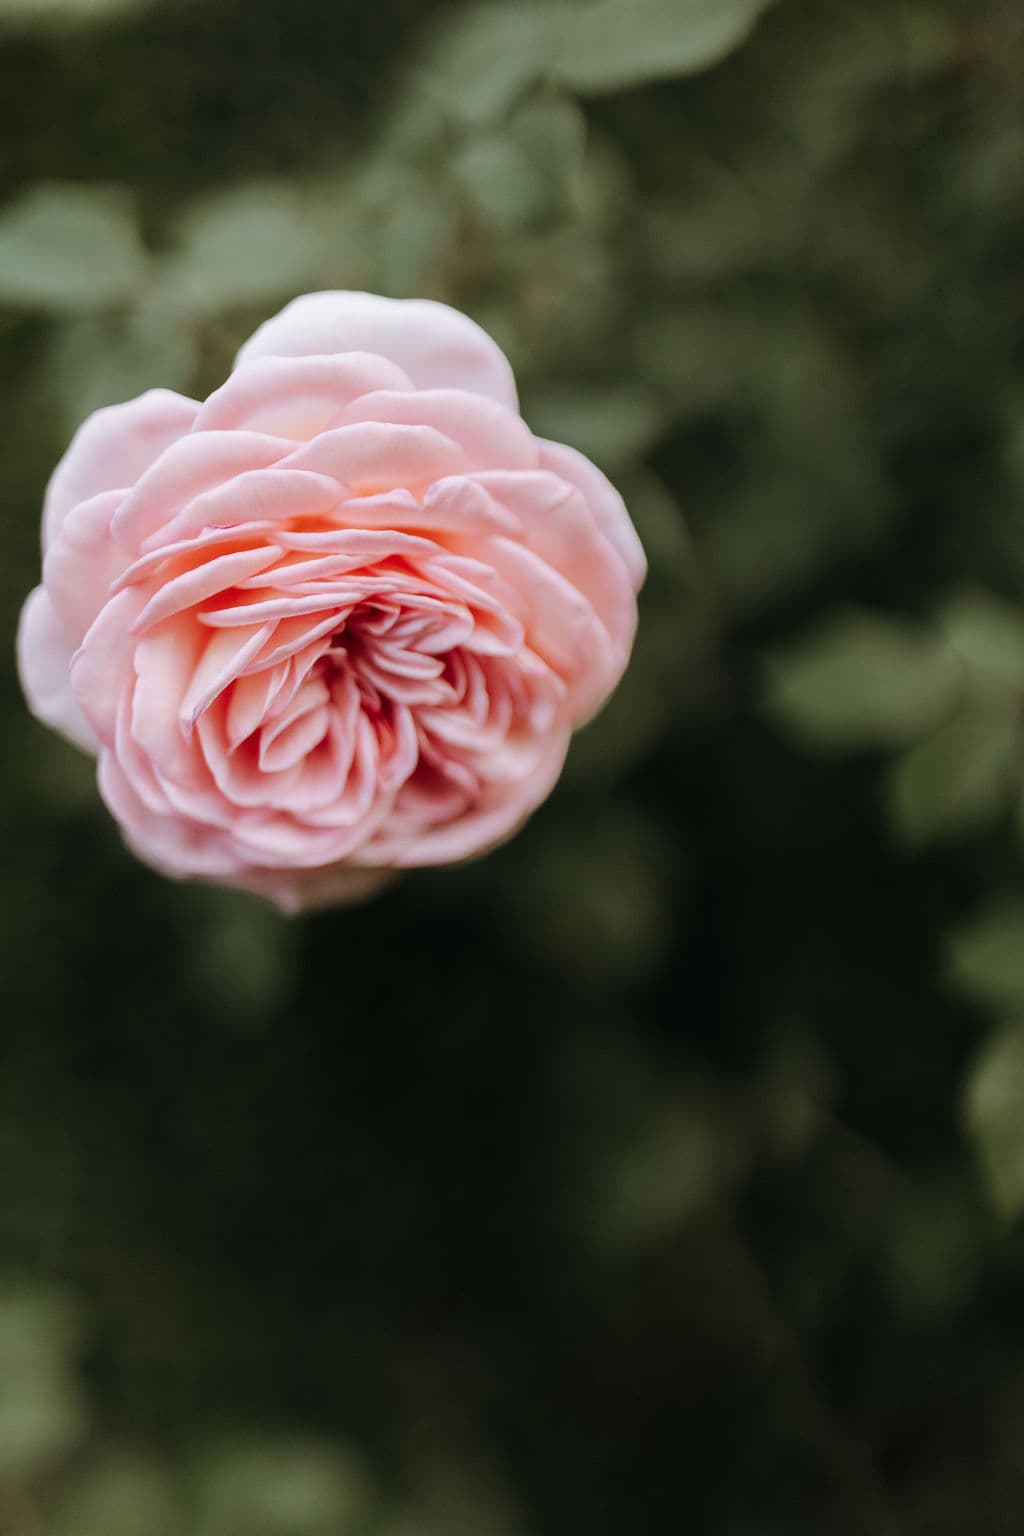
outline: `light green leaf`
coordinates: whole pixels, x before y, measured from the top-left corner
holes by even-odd
[[[458,176],[480,219],[500,231],[539,225],[564,215],[572,203],[579,185],[583,161],[585,126],[579,109],[568,99],[545,94],[526,103],[503,129],[471,140],[455,162]]]
[[[1024,687],[1024,611],[981,590],[966,590],[954,596],[940,612],[939,621],[954,651],[970,664],[1006,683]]]
[[[532,0],[497,0],[462,11],[428,46],[419,78],[425,93],[449,114],[471,124],[498,120],[529,87],[548,74],[556,41],[557,7]]]
[[[236,305],[253,304],[302,290],[320,260],[322,235],[303,198],[286,182],[252,182],[200,202],[187,213],[180,228],[178,246],[161,271],[161,299],[195,315],[213,314]]]
[[[262,1434],[236,1438],[212,1449],[199,1470],[197,1492],[201,1512],[197,1530],[203,1536],[359,1536],[365,1529],[371,1496],[363,1470],[352,1454],[322,1440]]]
[[[397,297],[415,297],[431,287],[431,273],[441,260],[451,229],[451,206],[445,191],[427,186],[411,187],[394,203],[383,222],[374,232],[374,287],[379,292]]]
[[[950,941],[949,972],[955,985],[989,1007],[1003,1010],[1024,1005],[1024,900],[1004,900],[992,905],[973,921],[955,933]]]
[[[650,81],[695,73],[717,64],[744,41],[771,0],[596,0],[565,10],[557,72],[570,87],[584,94],[618,90]]]
[[[63,1296],[43,1289],[5,1288],[0,1293],[0,1479],[6,1474],[19,1475],[37,1470],[41,1464],[66,1452],[87,1428],[85,1403],[69,1369],[78,1325],[73,1309]]]
[[[812,634],[770,657],[766,666],[766,709],[783,725],[816,746],[840,750],[901,744],[915,740],[934,727],[951,706],[958,686],[959,670],[941,638],[920,626],[852,608],[833,617]]]
[[[994,1202],[1006,1217],[1016,1217],[1024,1208],[1024,1024],[1016,1023],[1003,1027],[991,1036],[974,1065],[967,1083],[965,1097],[965,1120],[987,1174]]]
[[[9,21],[16,23],[33,22],[41,24],[54,21],[85,22],[105,19],[115,14],[141,8],[149,0],[0,0],[0,26]]]
[[[1021,777],[1022,729],[1013,712],[972,710],[943,727],[939,732],[912,748],[895,763],[890,778],[890,809],[895,823],[911,844],[918,844],[971,832],[996,818],[1008,805],[1015,781]]]
[[[124,1454],[107,1457],[70,1486],[47,1527],[48,1536],[179,1536],[183,1526],[183,1518],[173,1481],[160,1465],[140,1456]]]
[[[194,331],[178,317],[146,309],[124,317],[88,317],[65,324],[56,336],[48,358],[49,379],[67,430],[73,430],[85,417],[98,408],[134,397],[152,387],[187,391],[197,358],[197,341]]]
[[[641,1250],[668,1237],[719,1196],[728,1179],[729,1148],[722,1148],[723,1132],[706,1105],[696,1102],[651,1104],[630,1143],[608,1152],[602,1187],[595,1191],[590,1200],[599,1241],[614,1250]]]
[[[146,277],[147,263],[128,198],[120,189],[44,183],[31,189],[0,213],[0,304],[51,312],[86,312],[114,307],[138,293]]]

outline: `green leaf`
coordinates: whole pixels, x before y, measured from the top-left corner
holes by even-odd
[[[0,0],[0,26],[9,21],[18,24],[29,22],[40,24],[59,21],[82,22],[105,19],[115,14],[142,8],[149,0]]]
[[[994,1202],[1006,1217],[1016,1217],[1024,1208],[1024,1024],[1014,1023],[1000,1029],[991,1036],[973,1067],[967,1083],[965,1095],[965,1120],[985,1169]]]
[[[954,984],[980,1002],[994,1009],[1007,1009],[1024,1005],[1024,900],[1003,900],[992,905],[973,921],[954,934],[950,942],[949,973]]]
[[[427,49],[419,79],[425,93],[450,115],[472,124],[499,120],[519,96],[548,73],[556,40],[557,8],[528,0],[500,0],[475,6],[457,15]]]
[[[451,230],[452,211],[445,190],[419,185],[409,188],[389,209],[387,216],[373,234],[375,291],[397,297],[415,297],[432,286],[432,271],[441,261]]]
[[[146,278],[147,264],[128,197],[117,188],[76,186],[45,182],[31,189],[0,213],[0,304],[55,313],[85,312],[110,308],[126,301],[138,292]]]
[[[608,1151],[602,1184],[588,1200],[600,1242],[613,1250],[640,1250],[663,1241],[720,1196],[729,1179],[729,1162],[736,1149],[724,1143],[723,1128],[695,1095],[694,1102],[651,1104],[629,1143]]]
[[[473,139],[457,157],[456,172],[480,219],[500,231],[540,225],[565,215],[574,200],[582,171],[585,130],[583,117],[574,103],[562,97],[544,94],[526,103],[501,130]]]
[[[198,1473],[199,1533],[203,1536],[357,1536],[365,1530],[371,1495],[361,1466],[351,1454],[319,1439],[273,1438],[264,1434],[235,1438],[212,1449]]]
[[[136,1455],[115,1454],[107,1457],[72,1484],[58,1506],[55,1516],[47,1526],[48,1536],[179,1536],[184,1520],[173,1481],[160,1465]]]
[[[42,1464],[65,1453],[87,1428],[85,1403],[69,1369],[78,1326],[74,1311],[63,1296],[44,1290],[5,1288],[0,1294],[0,1482],[4,1474],[21,1475],[37,1470]]]
[[[966,590],[953,597],[940,612],[939,622],[955,652],[971,665],[1009,684],[1024,687],[1024,611],[981,590]]]
[[[696,73],[717,64],[744,41],[771,0],[596,0],[566,10],[557,71],[560,78],[582,94],[612,91],[651,81]]]
[[[911,843],[920,844],[973,831],[996,818],[1007,807],[1014,784],[1020,776],[1022,730],[1013,712],[974,710],[953,721],[902,756],[893,767],[890,780],[890,811],[897,826]]]
[[[766,665],[766,709],[784,726],[817,747],[841,750],[909,743],[933,728],[952,705],[959,679],[958,667],[940,637],[919,626],[852,608],[833,617],[812,634],[770,657]]]
[[[285,182],[256,182],[242,185],[193,206],[180,225],[178,250],[166,261],[161,273],[161,295],[164,301],[195,315],[211,315],[234,306],[259,303],[304,289],[320,258],[322,235],[303,198]]]

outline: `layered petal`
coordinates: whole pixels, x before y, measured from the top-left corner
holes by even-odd
[[[46,492],[43,515],[43,542],[45,551],[72,507],[105,491],[131,487],[164,450],[190,430],[198,408],[195,402],[166,390],[154,389],[129,402],[97,410],[80,427],[53,474]]]
[[[289,357],[371,352],[394,362],[421,389],[454,387],[487,396],[513,411],[519,410],[515,382],[508,360],[490,337],[465,315],[441,303],[428,300],[398,300],[362,292],[328,291],[299,297],[256,331],[239,352],[235,368],[266,355]]]
[[[20,682],[33,714],[40,720],[86,751],[93,752],[96,748],[96,736],[72,690],[70,675],[71,662],[77,643],[73,633],[57,612],[48,592],[41,585],[31,593],[22,610],[17,637],[17,654]]]

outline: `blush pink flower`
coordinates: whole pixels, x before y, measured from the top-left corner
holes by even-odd
[[[26,601],[19,632],[20,677],[34,714],[98,757],[99,789],[135,853],[170,876],[227,882],[265,894],[287,910],[358,898],[399,868],[466,859],[508,838],[557,782],[572,731],[597,711],[621,678],[631,650],[645,557],[620,497],[601,473],[574,450],[536,439],[519,416],[512,372],[500,349],[466,316],[439,304],[337,291],[298,298],[244,344],[228,381],[202,404],[159,389],[92,415],[79,430],[50,482],[45,503],[43,580]]]

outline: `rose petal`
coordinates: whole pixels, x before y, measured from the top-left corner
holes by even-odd
[[[584,594],[615,641],[626,654],[632,645],[636,624],[636,606],[631,577],[625,562],[600,530],[582,494],[550,471],[481,473],[475,480],[514,515],[523,531],[524,541],[543,561],[563,574]],[[488,544],[481,545],[480,558],[487,560]]]
[[[291,455],[282,467],[292,470],[308,470],[337,479],[355,493],[389,492],[400,486],[410,490],[427,487],[436,479],[465,468],[465,457],[461,448],[451,439],[429,427],[391,424],[371,421],[348,425],[325,433]]]
[[[71,689],[70,666],[77,639],[56,611],[48,592],[41,586],[33,590],[23,606],[18,627],[17,654],[20,682],[33,715],[43,723],[59,732],[85,751],[95,752],[97,744],[96,736]]]
[[[541,466],[550,470],[581,491],[602,533],[625,561],[636,593],[646,577],[647,563],[643,548],[621,497],[612,484],[594,464],[572,447],[539,439]]]
[[[508,360],[490,337],[467,316],[443,304],[424,299],[398,300],[361,292],[329,291],[299,297],[261,326],[239,352],[235,368],[261,355],[302,356],[359,352],[374,352],[395,362],[418,388],[455,387],[484,395],[514,411],[519,409],[514,378]]]
[[[351,352],[337,356],[255,356],[236,368],[222,387],[215,391],[199,409],[194,430],[244,429],[305,442],[338,423],[339,416],[352,401],[373,391],[413,390],[412,380],[394,362],[372,352]]]
[[[343,422],[375,422],[431,427],[459,445],[463,452],[467,469],[534,469],[539,461],[539,450],[535,439],[518,416],[490,399],[462,389],[443,389],[435,388],[406,392],[382,390],[362,396],[346,408],[342,415]]]
[[[198,408],[196,402],[166,390],[154,389],[131,401],[97,410],[81,425],[54,472],[46,492],[43,516],[43,544],[46,549],[72,507],[104,491],[131,487],[168,446],[190,430]]]
[[[190,500],[247,472],[269,466],[287,455],[295,446],[287,440],[241,431],[234,432],[190,434],[171,444],[139,479],[125,498],[113,520],[112,532],[127,548],[140,551],[145,541],[158,533]]]
[[[50,543],[43,564],[44,584],[76,644],[80,641],[109,595],[112,585],[122,572],[128,556],[111,534],[111,520],[125,493],[116,490],[100,494],[71,508]]]
[[[115,738],[119,699],[132,680],[135,645],[132,628],[145,600],[144,595],[132,587],[116,594],[101,609],[71,660],[70,675],[71,688],[81,708],[100,741],[110,744]]]

